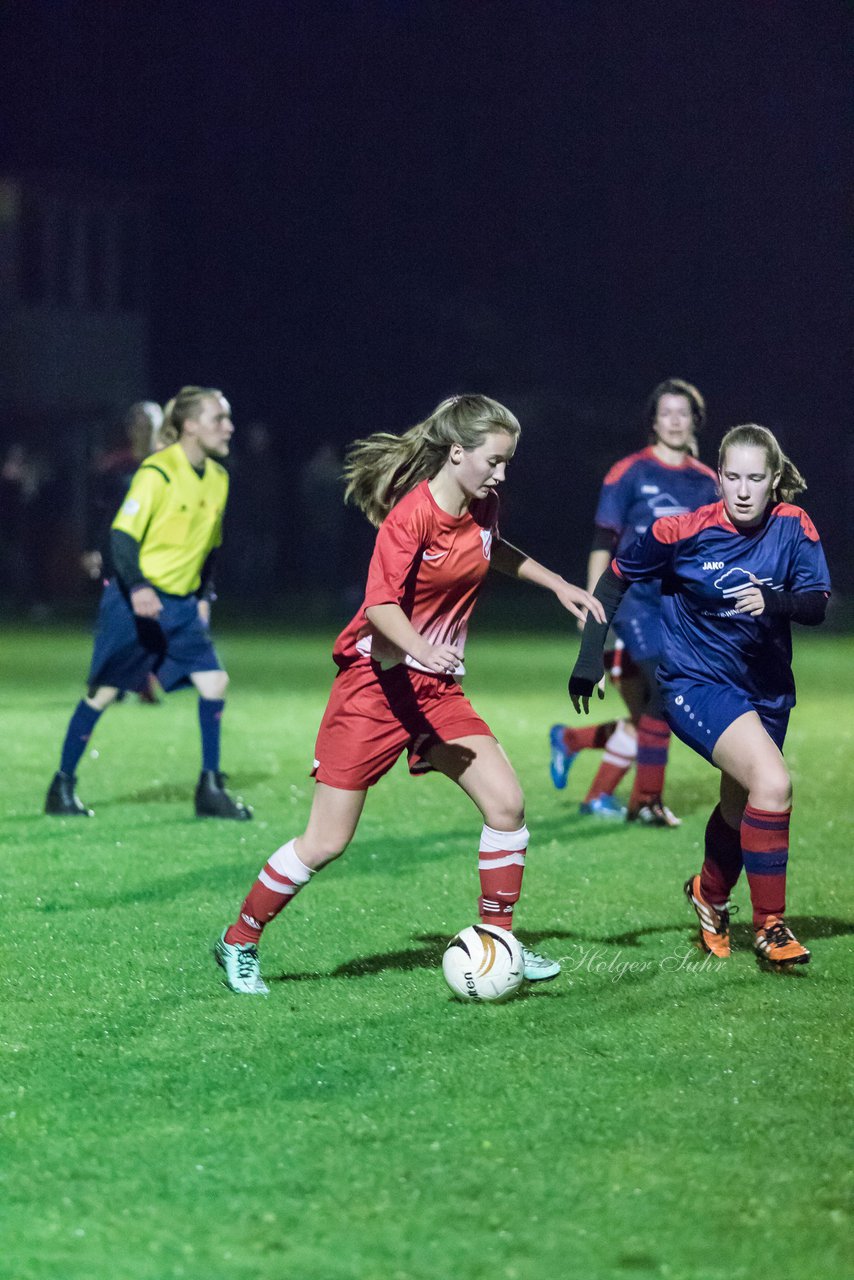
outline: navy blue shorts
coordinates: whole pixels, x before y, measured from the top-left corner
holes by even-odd
[[[684,742],[711,763],[713,750],[722,733],[739,717],[750,711],[756,712],[768,734],[782,751],[790,713],[789,709],[771,712],[756,707],[743,692],[734,687],[711,683],[670,680],[661,683],[665,717],[673,732]]]
[[[112,581],[105,585],[99,608],[93,654],[88,680],[89,687],[107,686],[132,691],[143,689],[150,673],[154,673],[166,692],[191,683],[189,676],[197,672],[222,669],[207,629],[198,616],[198,599],[194,596],[176,596],[157,591],[164,608],[158,620],[137,617],[116,583]]]

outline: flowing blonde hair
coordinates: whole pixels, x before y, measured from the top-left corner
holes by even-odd
[[[360,508],[373,525],[378,526],[394,505],[424,479],[431,479],[440,471],[454,443],[466,449],[476,448],[490,432],[503,431],[517,440],[522,430],[515,416],[501,404],[487,396],[468,394],[450,397],[439,404],[427,418],[400,435],[380,432],[355,441],[347,449],[343,473],[346,484],[344,498]]]
[[[177,393],[164,407],[162,422],[156,435],[157,446],[161,448],[176,443],[182,434],[184,422],[194,416],[203,400],[209,397],[222,397],[222,392],[215,388],[188,385],[181,388]]]
[[[735,427],[726,433],[721,442],[718,460],[718,470],[722,471],[727,450],[732,446],[760,447],[765,450],[767,463],[773,475],[779,471],[780,479],[773,492],[774,501],[790,502],[795,496],[807,489],[806,481],[792,462],[782,451],[777,439],[769,429],[756,424],[744,424]]]

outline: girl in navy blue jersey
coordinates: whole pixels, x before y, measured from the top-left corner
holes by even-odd
[[[615,557],[594,591],[612,617],[630,583],[658,580],[662,583],[662,648],[658,674],[667,722],[679,737],[721,770],[720,799],[706,827],[704,865],[685,885],[685,894],[699,917],[702,946],[719,957],[730,955],[729,896],[744,866],[750,889],[758,955],[777,966],[808,962],[810,956],[783,921],[792,790],[782,748],[795,693],[791,664],[791,620],[814,626],[823,621],[830,587],[828,570],[817,532],[806,513],[790,501],[807,486],[770,431],[753,424],[734,428],[723,438],[718,459],[722,499],[691,514],[659,518],[645,535]],[[603,674],[602,649],[607,625],[589,619],[568,689],[574,706],[587,712],[593,690]]]
[[[578,751],[590,746],[604,748],[603,760],[580,807],[581,813],[603,818],[625,818],[648,825],[671,827],[681,825],[662,798],[671,729],[664,719],[655,674],[660,655],[660,585],[656,580],[633,584],[614,618],[613,628],[623,649],[618,686],[629,711],[630,719],[577,729],[562,724],[551,727],[550,740],[552,782],[559,790],[565,787],[569,769]],[[696,437],[705,422],[705,403],[696,386],[671,377],[654,388],[646,405],[645,420],[650,437],[647,446],[616,463],[605,476],[594,519],[595,533],[589,558],[587,589],[591,592],[614,554],[628,548],[658,517],[688,513],[718,497],[716,473],[696,459]],[[616,786],[636,759],[636,769],[627,811],[613,796]],[[617,664],[610,671],[617,682]]]

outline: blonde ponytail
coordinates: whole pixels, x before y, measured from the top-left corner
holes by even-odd
[[[520,426],[514,415],[498,402],[482,395],[458,395],[445,400],[424,420],[401,435],[382,432],[354,441],[347,450],[343,472],[346,485],[344,498],[358,507],[375,526],[379,526],[392,507],[423,480],[432,478],[442,469],[452,444],[458,443],[467,449],[476,448],[491,431],[505,431],[516,440],[520,434]]]
[[[219,397],[223,394],[218,389],[189,385],[181,388],[175,396],[166,403],[163,412],[163,420],[157,433],[157,448],[164,448],[177,442],[182,433],[184,422],[196,414],[201,401],[211,396]]]

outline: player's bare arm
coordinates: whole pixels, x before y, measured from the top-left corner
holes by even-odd
[[[609,566],[612,555],[612,551],[599,548],[593,548],[588,557],[586,589],[591,595],[602,574]],[[586,618],[586,614],[579,619],[578,629],[582,630]]]
[[[569,583],[560,575],[552,571],[503,540],[493,542],[490,565],[505,575],[535,584],[553,592],[564,607],[582,621],[586,618],[588,610],[599,622],[605,622],[601,603],[585,590]]]
[[[400,606],[396,602],[370,606],[365,611],[365,615],[373,628],[394,645],[428,670],[444,674],[454,672],[461,661],[461,653],[451,645],[445,644],[436,645],[431,643],[416,630]]]

